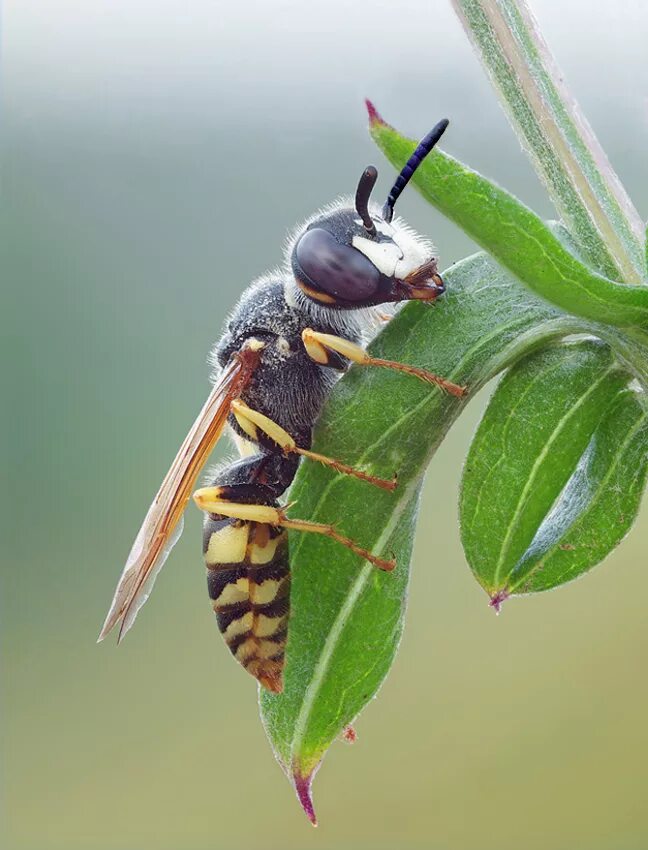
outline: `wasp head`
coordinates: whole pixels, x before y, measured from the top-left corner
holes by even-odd
[[[308,298],[324,306],[342,309],[351,309],[407,300],[434,301],[444,290],[444,284],[438,272],[436,259],[431,245],[412,231],[401,219],[393,219],[394,204],[420,162],[437,142],[448,123],[441,121],[417,148],[397,179],[382,210],[368,203],[377,178],[377,170],[371,165],[363,173],[359,182],[353,206],[338,206],[317,216],[308,223],[293,244],[290,261],[296,284]]]

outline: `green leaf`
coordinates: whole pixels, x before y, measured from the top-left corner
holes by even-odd
[[[610,432],[616,435],[619,447],[626,447],[624,435],[618,435],[619,422],[634,418],[643,421],[642,407],[626,392],[629,376],[606,345],[592,339],[548,348],[519,362],[505,375],[493,396],[478,429],[466,460],[460,499],[460,514],[463,545],[471,568],[496,605],[528,579],[536,570],[536,581],[550,581],[559,573],[543,570],[543,580],[537,571],[543,552],[571,528],[570,546],[574,544],[580,573],[598,561],[619,539],[601,530],[596,546],[578,540],[576,520],[595,521],[597,484],[609,485],[605,467],[615,462],[610,447]],[[632,486],[628,504],[620,494],[628,519],[635,515],[629,506],[636,494]],[[631,415],[618,406],[620,397],[633,406]],[[614,406],[615,418],[603,421]],[[593,435],[606,437],[598,447]],[[584,475],[594,476],[584,486]]]
[[[542,220],[515,197],[438,149],[429,154],[414,174],[412,181],[427,200],[457,224],[496,259],[539,295],[568,312],[606,324],[622,327],[648,327],[648,287],[616,283],[594,272],[566,249]],[[400,170],[417,144],[389,127],[371,107],[370,112],[372,137],[391,162]]]
[[[610,164],[591,127],[571,95],[525,0],[453,0],[453,4],[486,69],[512,124],[543,181],[562,219],[579,240],[590,263],[600,272],[612,278],[620,278],[629,283],[639,283],[646,277],[641,255],[641,221],[631,201]]]
[[[398,566],[392,574],[383,573],[326,538],[296,533],[291,536],[292,606],[283,694],[260,693],[263,721],[276,756],[297,791],[306,812],[314,818],[309,790],[312,777],[330,744],[372,698],[390,669],[400,637],[405,607],[410,552],[419,486],[429,460],[468,399],[452,397],[415,379],[386,369],[354,367],[337,386],[318,424],[314,449],[381,476],[399,475],[399,487],[392,494],[311,463],[303,463],[288,499],[297,501],[291,511],[292,516],[330,523],[377,555],[397,554]],[[436,306],[410,303],[392,320],[371,346],[376,356],[422,366],[469,387],[469,396],[522,354],[581,328],[579,321],[559,314],[527,291],[482,253],[454,265],[444,276],[449,290]]]
[[[617,356],[642,386],[645,392],[648,393],[648,334],[645,330],[636,328],[618,328],[592,323],[585,330],[606,342],[614,351]],[[547,225],[556,237],[570,253],[582,260],[582,249],[563,225],[556,221],[548,221]],[[642,398],[643,404],[648,404],[645,394]]]
[[[527,593],[550,589],[571,580],[603,560],[619,543],[630,529],[636,517],[644,490],[648,463],[648,414],[631,389],[622,393],[601,422],[574,472],[549,515],[541,526],[521,565],[520,575],[514,570],[509,586],[510,593]]]

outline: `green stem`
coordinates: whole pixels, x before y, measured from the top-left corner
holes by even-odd
[[[609,345],[635,378],[641,385],[644,391],[639,398],[642,404],[648,408],[648,333],[640,329],[628,328],[621,330],[600,325],[594,325],[591,332]]]
[[[640,283],[647,279],[643,256],[643,225],[631,201],[610,164],[592,129],[568,90],[525,0],[451,0],[497,91],[511,122],[544,182],[561,218],[577,238],[590,262],[604,275],[630,283]]]

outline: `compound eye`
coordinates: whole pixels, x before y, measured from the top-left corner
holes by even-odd
[[[306,283],[334,298],[349,302],[363,302],[371,299],[378,289],[380,281],[380,273],[370,260],[355,248],[339,243],[330,232],[321,228],[312,228],[302,236],[296,246],[296,259],[301,270],[308,279]]]

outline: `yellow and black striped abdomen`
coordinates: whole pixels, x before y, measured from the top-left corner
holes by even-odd
[[[225,518],[216,520],[210,517],[205,528],[205,558],[207,569],[208,590],[219,628],[235,658],[265,687],[276,692],[281,691],[289,606],[290,578],[286,532],[265,524]]]

